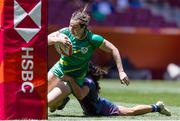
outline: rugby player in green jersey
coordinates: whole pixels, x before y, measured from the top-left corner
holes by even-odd
[[[107,40],[102,37],[102,36],[95,34],[88,29],[87,27],[90,20],[90,16],[88,14],[85,10],[82,11],[78,10],[73,13],[70,22],[69,27],[63,28],[59,30],[48,35],[48,45],[51,45],[57,43],[61,43],[65,45],[66,46],[72,46],[72,56],[67,56],[61,55],[61,57],[59,61],[52,67],[48,73],[48,105],[52,110],[53,111],[58,108],[58,106],[62,104],[63,100],[65,99],[72,93],[70,84],[63,82],[61,78],[64,76],[62,75],[67,75],[71,77],[76,80],[76,82],[81,88],[83,84],[88,68],[88,63],[90,60],[96,48],[98,48],[104,51],[105,52],[112,54],[117,66],[121,83],[124,84],[129,85],[128,77],[127,76],[123,69],[120,54],[117,48],[111,43]],[[64,34],[69,38],[71,42],[69,42],[67,38],[63,38],[59,37],[60,33]]]

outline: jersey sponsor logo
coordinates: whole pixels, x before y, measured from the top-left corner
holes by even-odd
[[[33,5],[31,10],[27,12],[28,11],[24,9],[26,8],[23,8],[17,1],[19,0],[14,0],[14,28],[17,32],[27,43],[40,31],[41,27],[41,9],[42,5],[41,0],[34,6]],[[30,25],[31,25],[31,27],[26,27]]]
[[[88,50],[88,48],[86,47],[81,47],[81,53],[86,54]]]

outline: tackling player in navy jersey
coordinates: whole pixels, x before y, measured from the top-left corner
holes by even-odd
[[[94,66],[91,62],[90,64],[88,74],[90,75],[85,79],[84,86],[80,88],[75,82],[74,79],[68,76],[64,76],[63,81],[68,80],[69,84],[70,83],[72,91],[79,102],[83,110],[85,115],[105,116],[131,116],[140,115],[153,112],[159,112],[159,113],[167,116],[171,116],[171,114],[167,108],[165,106],[163,102],[159,101],[155,104],[149,105],[138,105],[134,107],[130,108],[125,107],[116,105],[111,102],[108,100],[99,96],[98,93],[100,88],[99,85],[98,81],[103,75],[107,73],[107,72],[100,68],[96,66]]]

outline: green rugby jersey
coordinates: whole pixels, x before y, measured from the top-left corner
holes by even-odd
[[[88,68],[88,63],[90,60],[93,54],[94,50],[98,47],[103,43],[104,39],[102,36],[92,33],[91,31],[87,29],[86,31],[87,35],[83,40],[79,40],[74,37],[71,33],[68,27],[66,28],[60,29],[59,32],[64,34],[68,36],[68,37],[72,43],[72,47],[73,53],[72,51],[72,56],[68,57],[63,55],[61,55],[61,57],[59,61],[60,66],[63,73],[73,77],[75,79],[76,79],[78,85],[81,86],[82,86],[83,82],[87,72]]]

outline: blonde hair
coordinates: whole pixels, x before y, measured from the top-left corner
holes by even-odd
[[[86,4],[83,10],[78,10],[73,13],[71,19],[74,20],[78,20],[81,22],[79,23],[87,26],[88,25],[90,21],[90,17],[88,13],[86,12],[88,5],[89,4]]]

